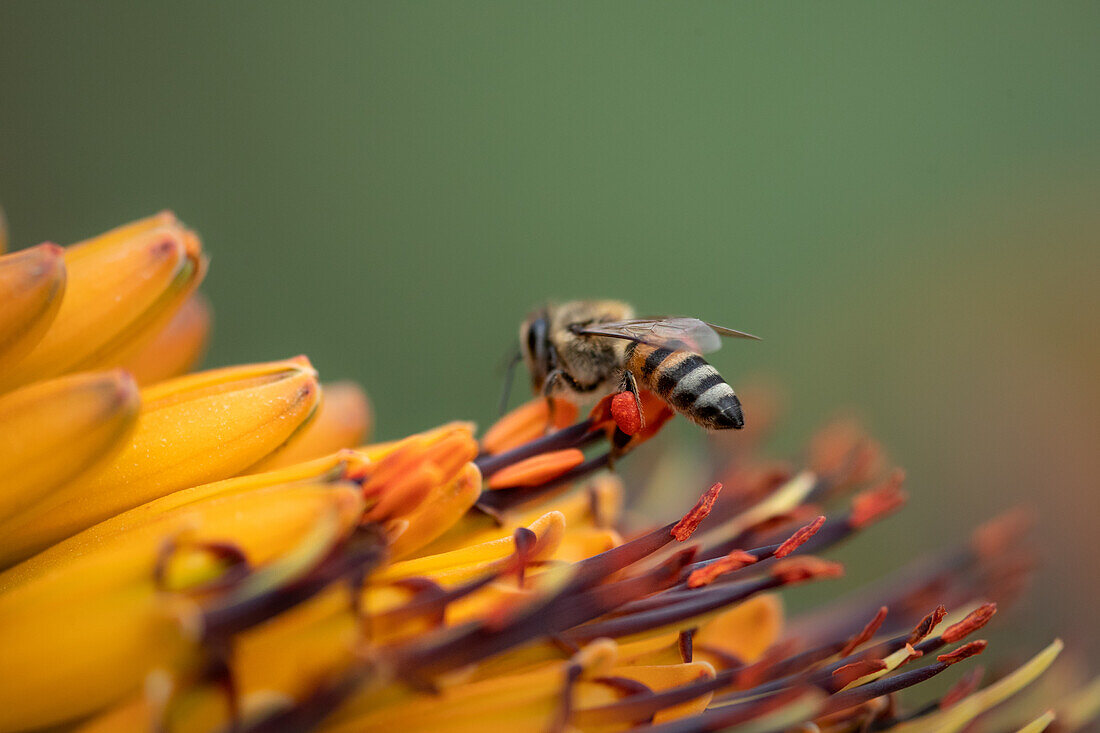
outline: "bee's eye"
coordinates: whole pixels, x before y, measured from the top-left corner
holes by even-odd
[[[545,366],[548,358],[547,348],[548,330],[548,321],[544,316],[533,320],[527,333],[527,347],[535,363],[541,366]]]
[[[532,323],[530,327],[527,330],[527,340],[526,338],[528,352],[534,354],[536,350],[537,337],[536,332],[535,323]]]

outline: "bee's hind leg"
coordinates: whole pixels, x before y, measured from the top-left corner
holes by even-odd
[[[635,377],[630,370],[624,370],[620,385],[620,392],[628,392],[633,396],[635,403],[639,420],[639,429],[644,428],[645,424],[645,419],[640,397],[639,391]]]
[[[644,426],[644,417],[637,383],[632,371],[624,370],[620,381],[619,392],[632,394],[637,412],[639,430]],[[608,468],[614,470],[617,459],[622,455],[633,436],[628,434],[616,426],[611,439],[611,445],[608,457]]]

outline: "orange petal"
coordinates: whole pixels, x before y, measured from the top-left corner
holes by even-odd
[[[503,452],[535,439],[546,433],[550,423],[547,401],[540,397],[528,402],[505,415],[486,432],[482,439],[482,447],[485,452],[492,454]],[[554,398],[554,427],[560,429],[572,424],[576,419],[578,412],[576,405],[563,399]]]
[[[493,474],[488,480],[488,488],[499,489],[523,486],[539,486],[559,476],[584,462],[584,453],[578,449],[572,448],[534,456],[507,467]]]

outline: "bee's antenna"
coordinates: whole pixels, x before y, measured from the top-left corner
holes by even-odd
[[[522,353],[517,349],[514,353],[510,355],[507,363],[506,368],[503,390],[499,404],[498,417],[503,416],[507,409],[515,368],[522,359]]]

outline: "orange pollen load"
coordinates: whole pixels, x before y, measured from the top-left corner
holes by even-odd
[[[623,391],[613,395],[611,405],[611,415],[618,429],[630,437],[634,435],[642,428],[642,418],[636,398],[631,392]]]

